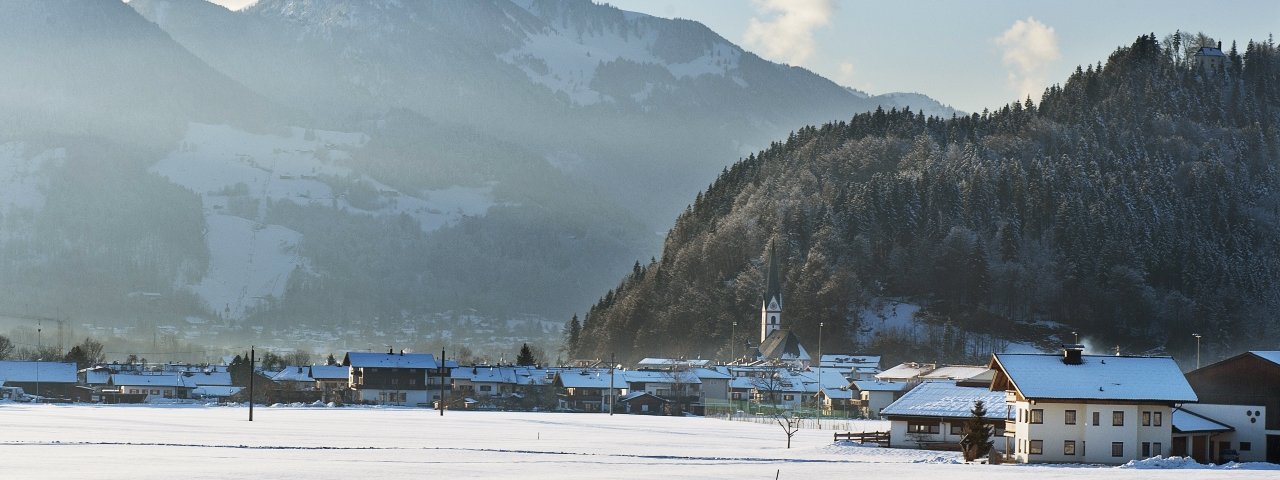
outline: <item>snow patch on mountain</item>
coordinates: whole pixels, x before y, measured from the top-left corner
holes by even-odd
[[[520,68],[533,82],[557,92],[564,92],[574,104],[584,106],[615,100],[591,87],[599,64],[622,60],[644,65],[656,65],[665,69],[676,79],[713,75],[729,77],[741,86],[747,83],[735,74],[743,51],[728,42],[715,42],[704,50],[704,54],[686,62],[668,63],[654,54],[654,45],[659,39],[658,31],[649,27],[642,21],[647,16],[626,16],[628,29],[623,31],[610,27],[595,31],[571,31],[567,28],[553,25],[538,33],[530,34],[522,46],[497,55],[500,60]],[[653,88],[651,84],[643,94],[633,99],[643,100]]]
[[[494,203],[490,187],[456,187],[404,193],[338,163],[369,141],[365,134],[291,128],[283,135],[253,134],[223,125],[191,124],[179,147],[149,170],[195,192],[202,200],[206,226],[206,241],[210,254],[210,269],[202,280],[189,288],[207,302],[210,308],[229,318],[242,318],[246,311],[268,298],[280,298],[291,272],[300,269],[308,272],[310,265],[297,249],[303,235],[284,226],[266,224],[268,203],[286,201],[301,205],[331,208],[349,213],[385,216],[407,215],[417,220],[424,231],[433,231],[469,215],[484,215]],[[364,190],[376,192],[376,197],[354,206],[347,190],[335,191],[334,185],[353,184]]]

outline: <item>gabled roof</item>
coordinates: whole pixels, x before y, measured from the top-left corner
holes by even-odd
[[[659,368],[682,367],[705,367],[711,364],[711,360],[701,359],[680,359],[658,358],[651,358],[647,357],[638,362],[637,366],[641,368]]]
[[[701,380],[697,375],[692,372],[686,371],[682,372],[678,371],[674,372],[658,371],[624,371],[621,376],[628,382],[658,383],[674,384],[678,383],[687,384],[702,384]]]
[[[783,329],[771,332],[762,342],[759,349],[762,358],[785,360],[808,360],[811,358],[806,350],[800,343],[797,337],[789,330]]]
[[[1156,357],[1081,355],[1082,363],[1077,365],[1063,363],[1062,356],[1054,354],[994,354],[991,367],[998,370],[992,388],[997,388],[1006,378],[1025,399],[1083,399],[1172,402],[1196,402],[1197,397],[1174,360],[1169,357]]]
[[[1175,408],[1172,413],[1171,418],[1172,429],[1174,433],[1196,433],[1225,432],[1234,431],[1234,428],[1230,426],[1204,416],[1179,408]]]
[[[231,373],[224,371],[185,371],[180,374],[187,378],[186,383],[191,385],[206,386],[230,386],[232,382]]]
[[[178,373],[170,372],[169,373],[147,374],[113,374],[111,380],[111,384],[117,386],[137,386],[162,387],[191,388],[197,386],[192,382],[188,382],[184,376]]]
[[[1202,56],[1225,57],[1225,55],[1220,48],[1214,47],[1210,47],[1206,46],[1204,47],[1200,47],[1195,56]]]
[[[525,367],[503,366],[472,366],[454,368],[452,376],[456,379],[465,379],[477,383],[506,383],[513,384],[517,383],[516,376],[516,372],[517,368],[527,368]]]
[[[344,357],[342,365],[360,368],[398,368],[429,369],[440,368],[432,354],[403,353],[348,352]],[[445,362],[454,364],[445,366],[456,367],[456,362]]]
[[[856,381],[852,382],[853,387],[861,391],[880,391],[899,392],[905,390],[909,384],[904,382],[886,382],[875,380],[877,381]]]
[[[317,380],[345,380],[349,379],[350,373],[350,367],[338,365],[314,365],[310,367],[311,371],[310,376]]]
[[[1280,366],[1280,351],[1249,351],[1248,353],[1252,354],[1258,357],[1276,364]]]
[[[232,386],[199,386],[192,390],[191,395],[199,397],[214,397],[221,398],[233,396],[239,393],[244,387]]]
[[[702,380],[710,380],[714,379],[721,380],[727,380],[733,378],[733,376],[724,371],[710,368],[696,368],[688,370]]]
[[[854,396],[854,390],[849,388],[838,388],[840,387],[833,388],[823,386],[822,393],[829,398],[839,400],[851,400]]]
[[[634,391],[622,396],[617,399],[618,402],[627,403],[631,402],[631,401],[645,397],[650,397],[665,403],[669,403],[669,400],[663,398],[644,391]]]
[[[558,372],[557,377],[561,385],[566,388],[585,388],[610,389],[610,373],[608,369],[574,369]],[[614,389],[624,389],[629,387],[623,371],[615,370],[612,384]]]
[[[983,418],[994,419],[1003,419],[1005,414],[1005,393],[978,387],[961,387],[948,382],[923,382],[880,412],[881,416],[902,416],[967,418],[972,416],[971,411],[976,400],[983,400],[987,411]]]
[[[300,382],[314,382],[314,378],[310,376],[310,368],[307,366],[286,366],[283,370],[270,377],[272,381],[279,382],[285,381]]]
[[[878,368],[882,357],[879,355],[859,355],[837,354],[825,354],[821,356],[820,363],[824,368],[843,368],[847,369],[866,368]]]
[[[18,382],[29,383],[38,381],[52,383],[77,383],[77,368],[76,363],[39,361],[0,361],[0,386],[6,382]]]

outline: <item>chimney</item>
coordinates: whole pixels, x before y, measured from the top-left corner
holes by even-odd
[[[389,346],[388,355],[392,355],[394,354],[394,350],[391,346],[390,348]]]
[[[1062,360],[1065,365],[1080,365],[1083,363],[1082,358],[1082,353],[1084,349],[1084,346],[1080,344],[1062,344],[1063,352],[1063,356]]]

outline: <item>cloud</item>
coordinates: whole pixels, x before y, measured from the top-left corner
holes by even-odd
[[[753,0],[753,5],[756,11],[756,17],[750,19],[748,26],[743,35],[743,43],[750,48],[759,52],[765,57],[786,62],[793,65],[801,65],[814,53],[815,47],[813,33],[816,29],[830,24],[835,8],[834,0]]]
[[[996,43],[1003,51],[1003,63],[1009,69],[1008,80],[1010,87],[1022,98],[1029,96],[1038,99],[1047,85],[1047,69],[1050,63],[1060,57],[1057,38],[1054,29],[1036,20],[1031,16],[1024,20],[1018,20],[999,37],[995,39]]]

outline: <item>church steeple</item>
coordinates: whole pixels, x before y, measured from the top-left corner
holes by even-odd
[[[783,303],[781,284],[781,275],[775,242],[770,243],[769,262],[766,291],[762,302],[761,319],[761,343],[773,332],[781,329],[781,318]]]

